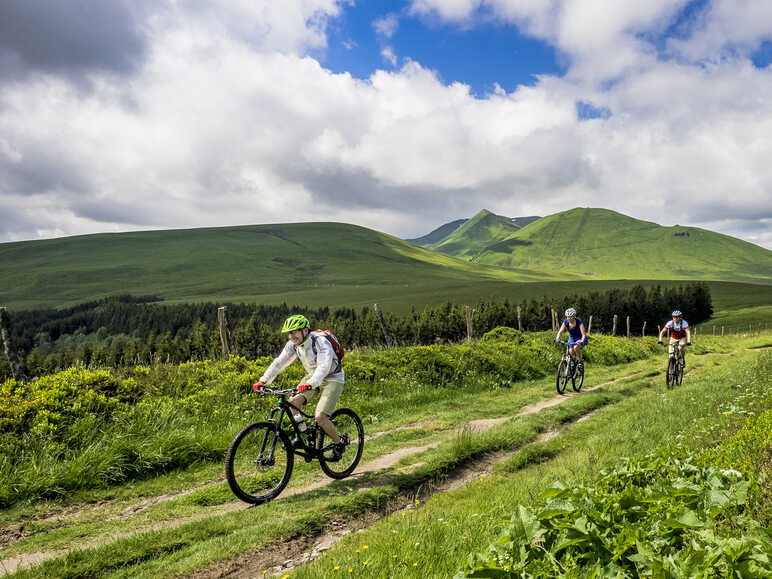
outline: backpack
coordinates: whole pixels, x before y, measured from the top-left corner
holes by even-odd
[[[331,345],[334,352],[338,360],[338,365],[335,372],[339,372],[341,368],[341,362],[345,355],[345,351],[334,334],[328,329],[323,330],[319,329],[317,332],[321,332]],[[315,355],[317,354],[316,341],[316,337],[311,333],[312,343],[312,348]]]

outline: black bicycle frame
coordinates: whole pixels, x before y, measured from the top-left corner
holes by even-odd
[[[279,400],[278,405],[271,410],[269,414],[269,420],[276,424],[277,430],[281,430],[281,425],[287,415],[297,439],[301,442],[303,448],[293,448],[293,452],[298,455],[303,457],[307,462],[318,458],[327,450],[334,445],[331,444],[324,448],[316,448],[316,440],[312,441],[312,445],[306,444],[298,425],[294,418],[295,411],[299,412],[304,418],[311,419],[315,417],[311,414],[305,413],[302,409],[297,407],[285,399],[286,395],[279,395]],[[323,431],[320,425],[316,424],[316,432],[315,439]],[[272,456],[278,437],[274,437],[273,445],[271,449],[271,456]],[[265,448],[266,440],[264,440],[261,449],[261,455]],[[278,411],[279,415],[278,420],[273,419]]]

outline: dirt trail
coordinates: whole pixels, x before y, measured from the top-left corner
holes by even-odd
[[[177,518],[138,528],[129,532],[119,533],[74,546],[73,549],[87,549],[101,546],[138,533],[160,530],[209,517],[249,508],[246,504],[236,501],[217,506],[211,511],[192,516]],[[440,491],[454,490],[477,478],[488,475],[494,465],[510,457],[515,453],[496,453],[460,469],[435,488]],[[538,412],[543,409],[557,405],[578,394],[573,392],[557,396],[523,408],[516,415],[474,420],[455,430],[456,434],[463,431],[482,432],[515,417]],[[367,474],[392,467],[405,457],[438,447],[445,440],[440,440],[426,445],[402,448],[359,466],[349,480],[355,480]],[[23,553],[0,561],[0,574],[8,573],[52,558],[66,555],[68,551]],[[202,488],[198,487],[175,494],[162,495],[127,508],[122,514],[112,516],[107,520],[115,520],[127,518],[143,510]],[[321,488],[335,481],[326,478],[322,478],[302,487],[287,488],[276,501]],[[402,426],[390,431],[375,433],[368,438],[373,439],[393,431],[417,428],[436,423],[431,419]],[[584,389],[590,391],[642,373],[639,371]],[[542,434],[539,440],[548,440],[559,433],[555,430]],[[21,533],[13,537],[6,537],[5,547],[22,538]],[[202,486],[208,486],[224,479],[217,479]],[[54,517],[62,516],[59,511]]]

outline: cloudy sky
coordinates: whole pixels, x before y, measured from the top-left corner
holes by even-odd
[[[404,237],[419,236],[446,222],[487,209],[506,216],[545,215],[579,206],[602,207],[665,225],[696,225],[772,247],[772,1],[760,0],[234,0],[3,0],[0,4],[0,243],[86,233],[322,220],[354,223]]]

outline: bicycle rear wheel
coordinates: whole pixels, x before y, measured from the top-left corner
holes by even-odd
[[[557,369],[556,380],[556,387],[558,394],[562,394],[565,392],[569,378],[569,365],[565,358],[560,361]]]
[[[333,412],[330,418],[334,425],[338,434],[346,446],[343,454],[339,460],[332,460],[332,450],[328,450],[320,456],[319,460],[322,471],[330,478],[341,479],[350,475],[359,463],[363,452],[364,438],[364,430],[361,420],[353,410],[346,408],[339,408]],[[333,440],[324,432],[321,449],[331,444]]]
[[[235,437],[226,454],[226,479],[232,491],[240,500],[252,504],[259,504],[269,501],[278,496],[288,483],[293,469],[294,457],[292,446],[286,434],[278,430],[274,422],[257,422],[246,427]]]
[[[584,376],[584,364],[580,365],[577,365],[574,372],[572,376],[572,387],[575,392],[579,392],[583,384]]]

